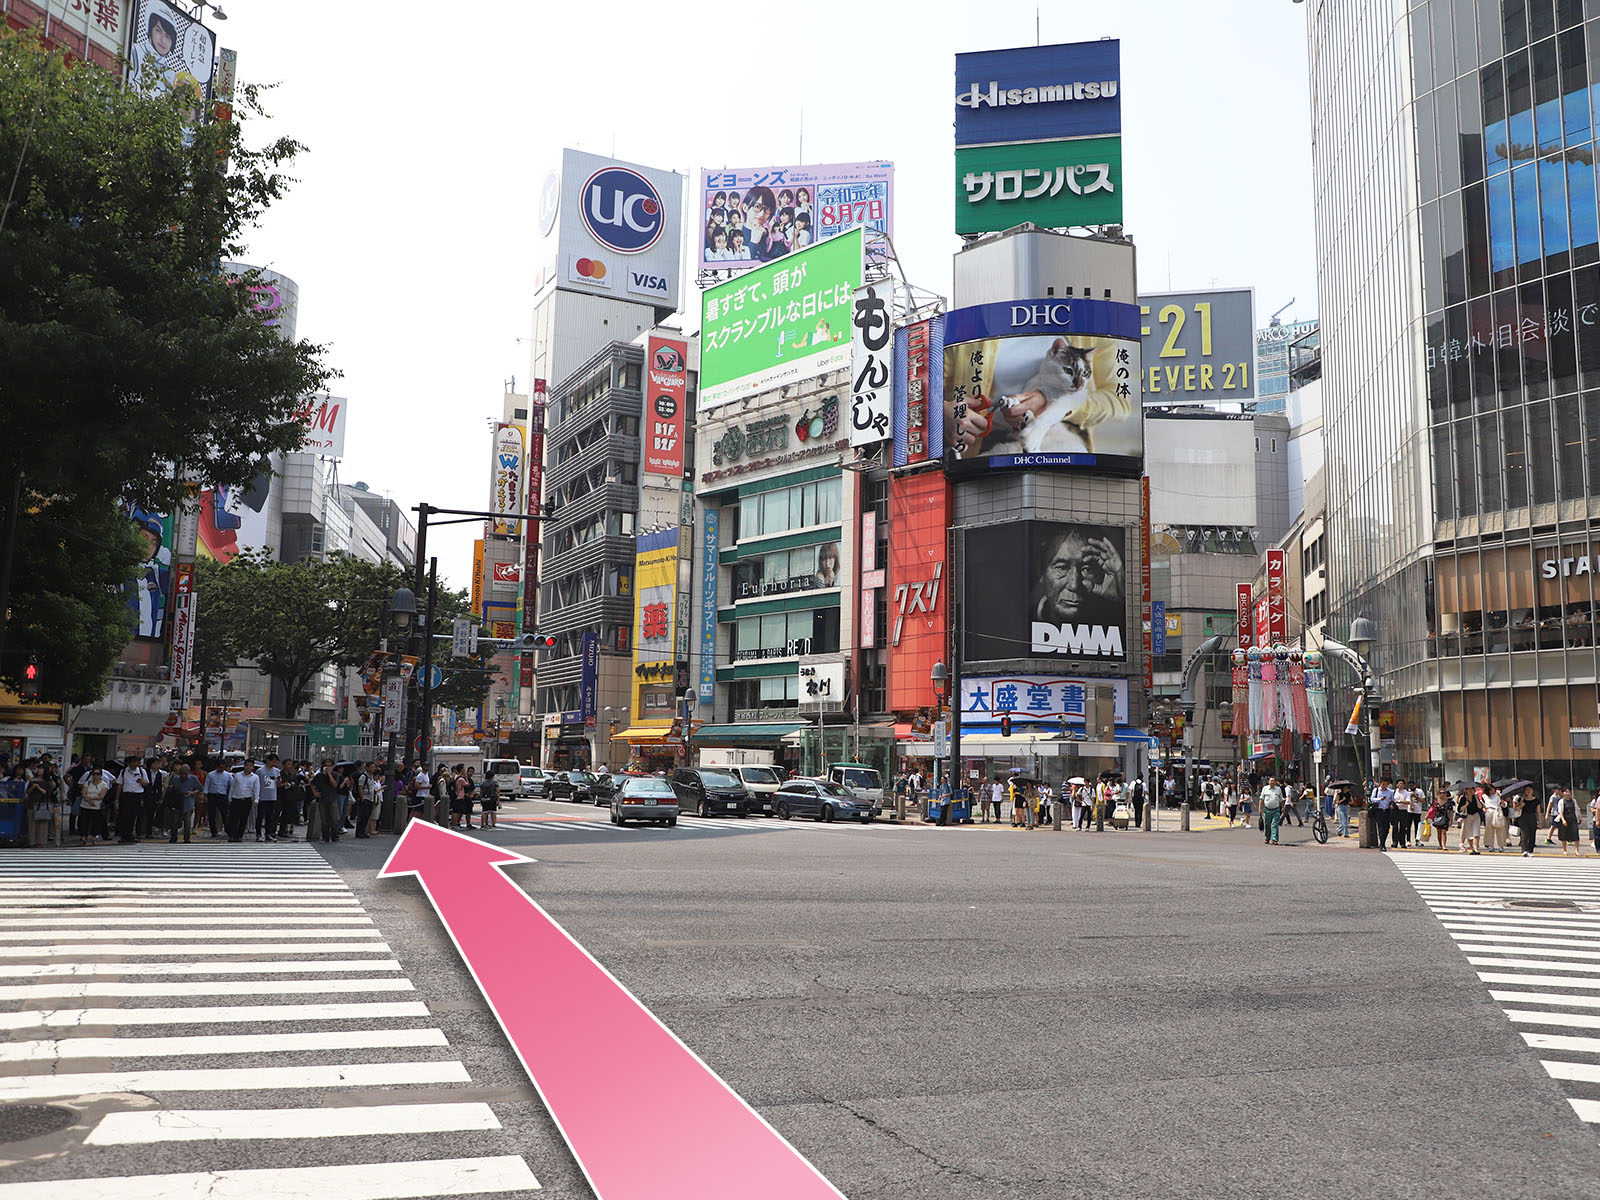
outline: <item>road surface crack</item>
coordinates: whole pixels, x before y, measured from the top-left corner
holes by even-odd
[[[832,1103],[845,1110],[875,1132],[880,1134],[917,1155],[931,1164],[942,1173],[980,1182],[988,1182],[987,1178],[963,1167],[941,1161],[938,1157],[902,1136],[898,1132],[841,1100],[833,1100]]]

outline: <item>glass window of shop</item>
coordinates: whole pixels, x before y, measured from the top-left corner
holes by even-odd
[[[833,608],[771,614],[741,619],[734,624],[733,659],[739,661],[798,657],[803,655],[836,651],[839,647],[839,608]]]
[[[798,706],[798,677],[794,674],[781,676],[733,681],[729,688],[730,706],[736,712],[741,709],[794,707]]]
[[[1558,546],[1499,545],[1436,560],[1434,596],[1437,609],[1431,628],[1436,630],[1438,653],[1446,656],[1491,654],[1524,651],[1581,651],[1587,655],[1588,670],[1575,663],[1575,674],[1584,675],[1592,672],[1595,637],[1594,575],[1600,568],[1600,542]]]
[[[739,539],[746,539],[839,522],[841,518],[842,481],[839,476],[741,497],[739,509]]]
[[[830,541],[821,544],[774,552],[738,562],[733,571],[733,598],[737,601],[840,586],[840,548],[838,542]]]

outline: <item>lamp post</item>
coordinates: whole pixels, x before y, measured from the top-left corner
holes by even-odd
[[[397,722],[391,722],[391,716],[386,709],[384,719],[386,725],[396,724],[396,730],[386,735],[385,780],[391,785],[386,788],[380,811],[380,827],[391,832],[395,828],[394,798],[400,790],[393,786],[395,779],[397,737],[403,736],[405,727],[404,711],[397,715]],[[411,629],[417,614],[416,598],[411,589],[401,586],[392,595],[387,608],[387,617],[399,634],[402,646],[408,645]],[[405,706],[404,691],[402,687],[401,696],[402,711]]]
[[[936,696],[937,707],[941,712],[948,697],[948,686],[951,676],[943,660],[938,660],[931,669],[930,677]],[[949,825],[951,809],[954,802],[955,777],[958,769],[958,762],[953,757],[946,769],[946,797],[941,809],[938,825]],[[952,724],[954,720],[954,712],[952,707]]]
[[[1358,679],[1356,690],[1361,708],[1366,711],[1369,763],[1372,780],[1376,780],[1380,770],[1380,732],[1373,706],[1381,697],[1377,677],[1370,664],[1369,656],[1376,641],[1376,623],[1364,615],[1353,619],[1350,626],[1347,645],[1326,637],[1322,646],[1323,653],[1341,659],[1356,672]],[[1369,809],[1364,805],[1358,812],[1358,844],[1360,848],[1376,848],[1376,830],[1369,819]],[[1358,777],[1361,765],[1361,748],[1356,740],[1359,730],[1355,728],[1348,731],[1352,738]]]
[[[220,683],[219,689],[222,696],[222,703],[223,709],[218,750],[219,755],[225,755],[226,749],[226,739],[228,731],[228,722],[231,706],[231,698],[233,691],[233,683],[230,677],[224,677]]]

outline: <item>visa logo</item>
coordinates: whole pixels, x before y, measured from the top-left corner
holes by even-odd
[[[656,295],[667,295],[669,291],[669,282],[666,277],[651,273],[629,270],[629,290],[635,292]]]

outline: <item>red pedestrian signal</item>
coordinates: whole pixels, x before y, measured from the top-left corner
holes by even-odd
[[[37,702],[39,698],[39,670],[36,662],[31,661],[25,666],[21,698],[24,702]]]
[[[1000,730],[1003,737],[1010,737],[1012,733],[1012,718],[1008,715],[1002,715],[1000,722]]]

